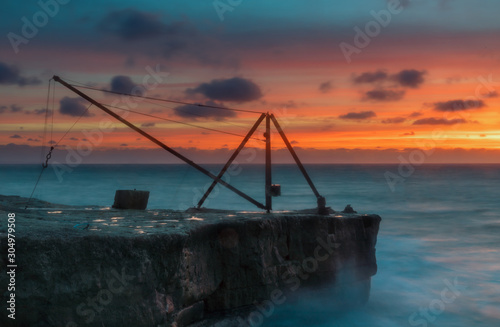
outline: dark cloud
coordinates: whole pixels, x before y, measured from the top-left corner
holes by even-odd
[[[256,100],[262,97],[262,93],[260,87],[252,81],[250,80],[238,77],[227,79],[221,79],[213,80],[208,83],[203,83],[193,89],[187,89],[186,94],[194,94],[199,93],[212,100],[236,102],[247,102]]]
[[[365,100],[374,101],[381,101],[386,102],[393,101],[397,101],[403,98],[405,94],[405,90],[396,90],[378,89],[377,89],[365,92],[363,99]]]
[[[10,111],[14,113],[18,112],[22,112],[23,108],[20,106],[13,104],[10,107]]]
[[[123,143],[119,145],[122,147],[125,147],[129,145],[127,144]]]
[[[11,135],[9,138],[16,139],[20,139],[23,137],[17,134],[13,134],[15,135]]]
[[[483,100],[476,99],[471,100],[452,100],[444,102],[439,102],[433,103],[434,110],[438,111],[447,112],[461,111],[473,109],[477,109],[485,107],[486,105]]]
[[[409,116],[410,118],[414,118],[419,117],[423,114],[420,112],[412,112]]]
[[[65,97],[60,100],[60,105],[59,112],[62,114],[72,116],[91,116],[91,114],[87,111],[87,107],[85,106],[86,100],[85,100],[81,98],[73,98]]]
[[[140,126],[143,127],[154,127],[155,125],[155,123],[151,123],[152,122],[148,123],[144,123]]]
[[[33,85],[39,84],[42,82],[38,78],[34,77],[23,77],[17,67],[12,65],[8,65],[0,61],[0,84],[6,84],[6,85],[10,84],[14,85],[16,84],[20,86]]]
[[[47,109],[43,108],[39,109],[35,109],[33,112],[34,114],[39,115],[45,115],[47,113]],[[52,115],[52,111],[49,111],[48,114],[50,116]]]
[[[354,76],[353,80],[356,84],[380,82],[385,80],[388,78],[388,74],[385,72],[381,70],[374,72],[365,72],[358,76]]]
[[[322,93],[326,93],[330,92],[333,88],[333,86],[331,82],[329,81],[322,83],[319,86],[319,91]]]
[[[233,38],[232,33],[225,33],[220,29],[211,27],[204,24],[204,28],[200,29],[196,27],[197,22],[192,23],[186,18],[175,21],[163,21],[160,16],[155,13],[144,12],[133,9],[124,9],[126,10],[113,11],[103,17],[97,26],[100,31],[118,37],[122,42],[118,44],[106,42],[117,51],[124,51],[130,56],[141,56],[145,54],[149,56],[161,56],[172,61],[179,60],[184,63],[192,64],[193,60],[203,65],[217,68],[224,67],[239,68],[239,55],[232,51],[227,51],[228,44],[233,49],[238,46]],[[140,46],[131,48],[129,42],[140,41]],[[135,62],[126,60],[126,68]]]
[[[13,104],[9,106],[5,106],[5,105],[0,106],[0,114],[8,112],[13,113],[22,112],[23,110],[24,109],[20,106]]]
[[[411,136],[415,135],[415,132],[411,131],[411,132],[404,133],[399,136]]]
[[[191,120],[206,119],[214,119],[219,121],[228,118],[236,117],[236,113],[233,111],[215,108],[199,106],[197,105],[182,105],[174,108],[174,112],[178,117],[186,118]],[[207,101],[204,105],[211,106],[222,106],[212,101]]]
[[[34,142],[38,142],[41,140],[37,139],[28,138],[27,141]]]
[[[361,112],[352,112],[342,115],[339,116],[340,119],[359,120],[362,120],[371,118],[376,117],[376,113],[372,111],[363,111]]]
[[[462,119],[450,119],[450,120],[443,118],[425,118],[417,120],[412,124],[415,125],[452,125],[457,124],[466,123],[466,120]]]
[[[179,39],[170,39],[165,42],[162,47],[162,53],[164,57],[170,59],[175,55],[181,53],[182,51],[189,52],[192,45],[185,40]],[[216,60],[212,59],[206,54],[198,53],[197,57],[202,63],[207,64],[212,64],[216,63]]]
[[[98,27],[101,31],[107,32],[115,35],[125,40],[132,40],[148,38],[158,36],[169,30],[168,26],[161,22],[158,16],[153,14],[141,12],[134,9],[123,9],[125,10],[114,11],[107,14],[101,21]]]
[[[142,95],[145,88],[141,86],[136,84],[132,81],[130,77],[121,75],[118,75],[113,77],[110,83],[110,88],[112,92],[122,93],[125,94]]]
[[[403,70],[398,73],[391,76],[391,78],[399,84],[404,87],[414,88],[418,88],[424,81],[424,75],[427,73],[424,71],[419,71],[414,69],[410,69],[408,70]]]
[[[498,97],[498,92],[496,91],[490,91],[492,92],[488,92],[487,94],[482,95],[482,97],[487,98],[494,98]]]
[[[426,71],[420,71],[413,69],[405,69],[407,70],[402,70],[398,73],[390,75],[384,71],[380,70],[373,72],[365,72],[358,76],[354,76],[353,80],[355,84],[365,84],[382,83],[386,81],[391,81],[396,82],[399,86],[403,87],[412,88],[418,88],[424,81],[424,76],[426,73]]]
[[[402,123],[406,121],[406,118],[402,117],[392,117],[394,118],[390,118],[383,120],[382,121],[383,124],[397,124]]]
[[[78,141],[79,139],[75,137],[72,137],[68,139],[75,141]]]

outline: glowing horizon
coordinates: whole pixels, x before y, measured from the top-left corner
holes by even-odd
[[[294,145],[303,149],[400,150],[425,147],[432,142],[435,148],[500,151],[500,100],[498,93],[500,78],[492,68],[497,66],[497,33],[500,25],[491,13],[499,6],[495,1],[477,9],[474,23],[456,20],[468,12],[472,4],[462,1],[440,6],[420,3],[400,4],[388,23],[361,48],[347,58],[339,45],[348,44],[354,46],[368,36],[355,34],[376,18],[373,13],[389,12],[389,1],[367,2],[366,9],[355,11],[347,3],[336,7],[324,4],[313,8],[293,26],[289,25],[295,14],[305,8],[298,2],[282,7],[268,6],[260,27],[252,24],[266,6],[258,1],[253,4],[240,4],[221,21],[211,5],[203,4],[195,12],[180,2],[175,7],[148,2],[139,9],[131,2],[118,6],[105,2],[103,14],[77,25],[70,38],[60,30],[72,26],[72,21],[89,13],[92,8],[73,2],[60,7],[58,15],[27,43],[20,43],[16,54],[9,38],[2,40],[0,79],[0,145],[40,146],[45,128],[43,111],[47,100],[47,82],[53,75],[102,89],[113,89],[113,80],[120,78],[121,86],[143,86],[143,95],[196,103],[208,103],[262,112],[274,112]],[[171,122],[130,114],[128,119],[172,147],[195,148],[200,150],[235,149],[242,137],[221,134]],[[166,104],[160,107],[144,101],[132,110],[241,135],[245,135],[259,115],[244,113],[226,114],[199,112],[202,117],[190,116],[176,110],[176,105]],[[107,133],[98,146],[102,149],[152,149],[156,146],[117,122],[113,133]],[[48,120],[53,126],[53,139],[57,142],[78,118],[77,111],[61,113],[61,101],[66,97],[74,99],[78,96],[58,84],[53,102],[48,105],[56,114]],[[97,128],[106,115],[96,108],[90,108],[91,115],[83,117],[65,138],[63,144],[73,147],[86,138],[83,131]],[[0,24],[5,33],[23,33],[18,17],[43,9],[34,4],[18,7],[6,6],[12,16]],[[93,91],[81,90],[105,103],[110,103],[118,98]],[[116,17],[135,18],[137,26],[126,26],[126,20],[113,21]],[[339,19],[325,15],[326,8],[338,10]],[[72,100],[68,110],[76,108],[80,100]],[[419,26],[412,23],[425,18],[426,25]],[[210,19],[198,22],[201,13]],[[264,130],[260,128],[255,135],[260,138]],[[273,145],[276,149],[284,147],[280,142]],[[243,88],[234,90],[232,83]]]

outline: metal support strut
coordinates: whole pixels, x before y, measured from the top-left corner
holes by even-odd
[[[266,116],[264,113],[263,113],[256,122],[235,151],[217,176],[219,180],[221,179],[224,174],[241,151],[244,147],[250,138]],[[199,201],[197,205],[200,209],[204,202],[209,195],[217,184],[215,179],[202,197]]]
[[[264,209],[269,213],[272,209],[272,194],[271,190],[272,184],[271,153],[271,121],[272,121],[300,170],[311,188],[317,199],[318,209],[318,214],[328,214],[325,198],[320,195],[283,131],[277,120],[273,114],[263,113],[261,115],[222,169],[217,176],[190,160],[141,129],[131,123],[92,98],[61,79],[60,77],[54,75],[53,79],[116,119],[151,141],[199,171],[213,179],[213,182],[198,203],[196,207],[200,208],[218,182],[219,183],[255,205],[260,209]],[[224,174],[244,147],[250,138],[265,118],[266,120],[266,131],[264,135],[266,144],[265,151],[265,205],[259,202],[221,179]],[[44,168],[46,167],[51,155],[53,147],[47,156]]]
[[[265,163],[265,188],[266,208],[268,214],[272,209],[272,199],[271,190],[272,180],[271,157],[271,143],[270,120],[270,116],[268,112],[266,115],[266,131],[264,135],[266,140]]]
[[[287,138],[283,130],[279,124],[277,120],[273,114],[271,114],[270,117],[284,142],[295,161],[297,165],[301,171],[307,182],[311,188],[317,199],[318,211],[319,214],[326,214],[329,212],[326,208],[326,201],[324,197],[320,195],[315,186],[297,155],[295,151],[290,143]]]

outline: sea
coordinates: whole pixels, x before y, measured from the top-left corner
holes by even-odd
[[[349,204],[359,213],[375,213],[382,217],[376,249],[378,272],[372,279],[371,297],[365,306],[339,312],[330,309],[328,297],[306,297],[301,301],[286,301],[276,306],[259,324],[263,326],[442,326],[500,326],[500,165],[424,165],[412,167],[393,165],[306,165],[306,169],[319,192],[333,209],[339,211]],[[74,167],[50,166],[45,169],[33,194],[35,198],[59,204],[109,207],[113,203],[115,191],[119,189],[150,190],[149,209],[157,208],[183,210],[195,206],[212,181],[208,177],[186,165],[165,165],[82,165]],[[280,211],[312,208],[316,206],[316,198],[296,165],[274,165],[272,171],[273,183],[281,185],[281,197],[273,197],[273,210]],[[29,197],[42,168],[40,165],[0,165],[0,194]],[[241,165],[231,168],[226,174],[226,181],[260,202],[264,202],[264,165]],[[226,188],[217,186],[203,205],[208,208],[259,211],[254,205]],[[220,165],[203,166],[216,175]]]

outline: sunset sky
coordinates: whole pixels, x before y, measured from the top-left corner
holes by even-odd
[[[293,144],[306,162],[396,163],[423,154],[421,162],[500,162],[500,19],[500,2],[493,0],[392,0],[314,1],[214,0],[112,1],[88,2],[73,0],[9,1],[2,3],[0,63],[0,163],[40,161],[40,146],[59,141],[55,151],[61,162],[69,149],[85,152],[84,162],[136,162],[140,158],[147,162],[171,162],[169,154],[158,151],[154,144],[116,121],[112,130],[102,130],[103,124],[112,119],[94,106],[85,111],[90,104],[58,83],[52,85],[48,108],[54,113],[45,124],[49,79],[56,74],[70,83],[95,88],[191,103],[198,103],[275,114]],[[167,119],[163,120],[130,112],[127,119],[185,155],[199,161],[224,162],[257,119],[258,113],[223,110],[147,100],[137,100],[87,89],[80,89],[100,102]],[[279,160],[286,155],[278,134],[272,133],[273,148]],[[248,147],[263,148],[262,127]],[[219,134],[217,130],[239,135]],[[202,129],[177,122],[213,129]],[[63,136],[78,119],[71,132]]]

